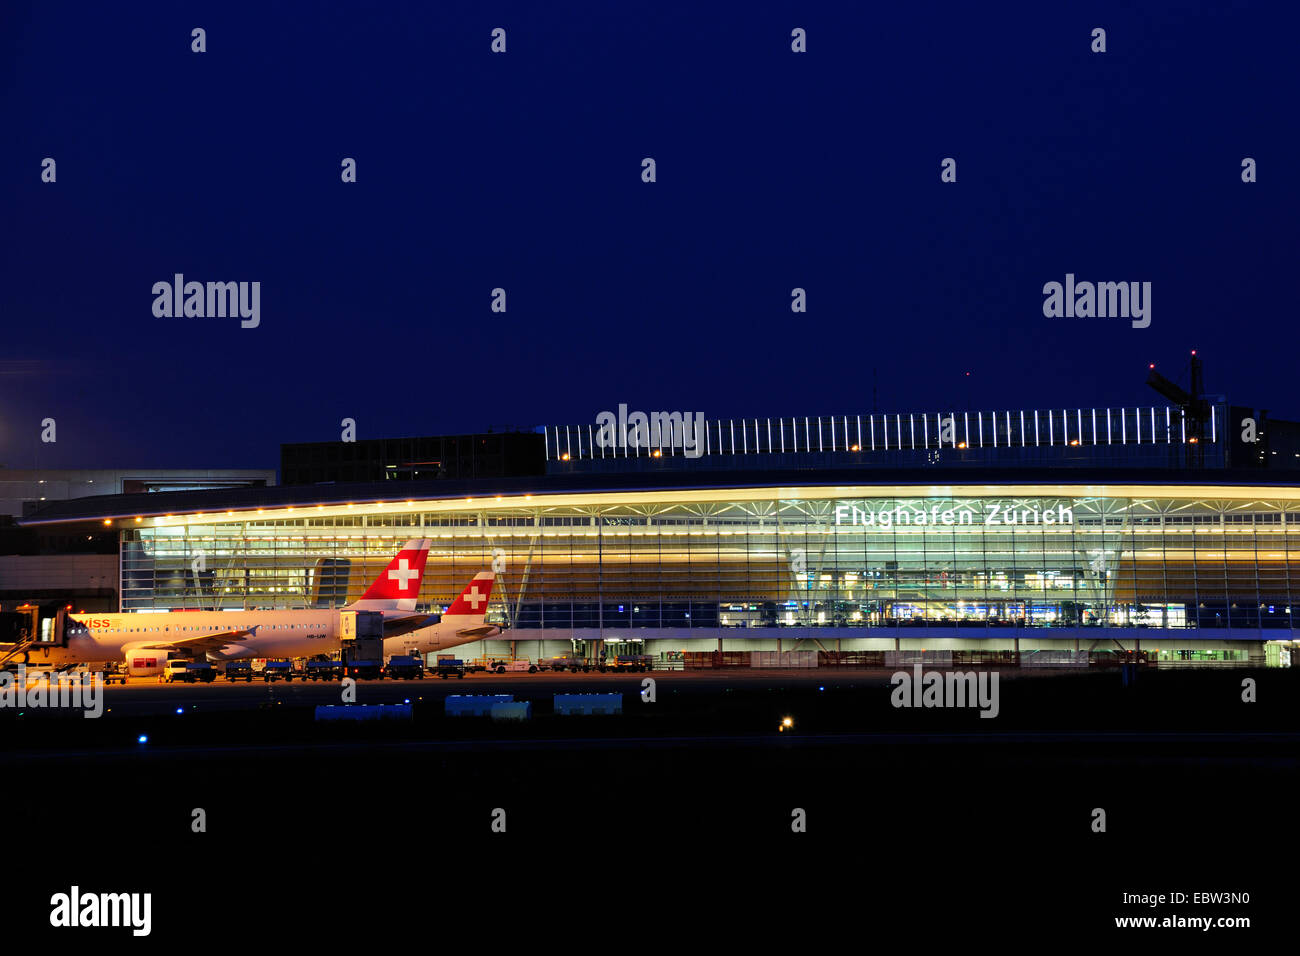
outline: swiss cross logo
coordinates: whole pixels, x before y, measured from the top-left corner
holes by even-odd
[[[401,591],[406,591],[409,580],[420,577],[420,572],[414,568],[410,568],[407,558],[400,558],[397,567],[388,571],[387,575],[389,579],[398,581],[398,589]]]
[[[476,585],[470,588],[464,595],[464,600],[471,606],[474,611],[477,611],[480,604],[487,600],[481,593]]]
[[[420,590],[430,542],[426,539],[412,539],[399,549],[394,558],[385,565],[373,582],[362,595],[363,600],[414,602]]]

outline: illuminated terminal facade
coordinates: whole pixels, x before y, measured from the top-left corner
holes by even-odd
[[[1135,486],[1005,485],[881,485],[558,493],[282,507],[240,514],[152,516],[122,530],[122,610],[192,607],[292,607],[340,605],[355,599],[407,537],[434,538],[420,599],[426,610],[445,606],[476,572],[495,565],[500,574],[492,615],[517,640],[646,642],[646,649],[758,648],[811,639],[825,648],[1053,648],[1100,640],[1165,640],[1183,649],[1248,651],[1237,642],[1291,636],[1293,593],[1300,593],[1300,494],[1245,486]]]
[[[943,414],[928,419],[928,442],[909,448],[906,416],[889,417],[892,449],[862,444],[855,419],[783,419],[787,449],[768,439],[764,419],[749,419],[745,427],[759,448],[731,450],[731,433],[714,420],[705,426],[724,441],[694,462],[674,453],[671,443],[606,457],[585,438],[581,453],[564,426],[545,428],[545,473],[472,482],[426,481],[304,485],[60,502],[24,523],[108,526],[119,531],[121,610],[329,607],[355,600],[405,539],[433,539],[419,602],[436,613],[481,569],[498,570],[489,619],[503,626],[503,637],[471,651],[538,657],[595,647],[660,655],[689,650],[1061,649],[1136,648],[1169,660],[1262,661],[1266,641],[1291,641],[1300,597],[1300,492],[1287,472],[1229,466],[1244,453],[1221,438],[1221,418],[1188,426],[1178,409],[1109,410],[1098,429],[1085,411],[998,414],[981,437],[952,448]],[[1038,416],[1039,445],[1018,426]],[[820,451],[812,441],[816,423],[823,427]],[[609,469],[620,458],[638,467]]]

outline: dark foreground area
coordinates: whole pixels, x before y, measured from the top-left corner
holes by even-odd
[[[654,704],[639,700],[640,675],[575,684],[506,677],[456,685],[361,685],[358,699],[415,698],[411,722],[344,725],[314,723],[311,710],[336,688],[117,688],[104,719],[3,714],[3,768],[10,815],[11,924],[22,937],[48,928],[51,894],[70,889],[152,892],[153,946],[193,938],[197,924],[292,941],[360,937],[377,947],[400,929],[515,943],[557,932],[575,942],[671,944],[689,932],[704,945],[807,945],[824,934],[850,932],[860,945],[897,936],[923,947],[954,937],[997,946],[1133,936],[1136,946],[1205,938],[1229,946],[1290,931],[1298,832],[1293,803],[1300,762],[1296,675],[1288,671],[1145,672],[1127,687],[1116,673],[1019,677],[1001,682],[999,716],[983,720],[975,710],[894,708],[886,674],[660,676]],[[524,725],[442,716],[442,694],[503,692],[534,701],[534,718]],[[562,716],[551,713],[549,693],[622,689],[623,716]],[[1251,928],[1116,928],[1116,916],[1249,917]],[[1181,893],[1186,903],[1125,904],[1123,894]],[[1192,903],[1197,892],[1249,893],[1249,903]],[[94,929],[86,939],[131,938],[127,929]],[[184,712],[126,704],[141,698],[178,705]],[[1258,702],[1241,701],[1241,682],[1256,679]],[[202,809],[207,832],[194,832],[195,809]],[[801,810],[807,832],[791,829]]]

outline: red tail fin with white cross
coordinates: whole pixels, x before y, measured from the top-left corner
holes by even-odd
[[[449,617],[473,617],[482,619],[486,613],[494,582],[494,573],[490,571],[483,571],[478,573],[470,583],[451,604],[442,616],[444,620]]]
[[[413,539],[408,541],[364,593],[359,601],[347,606],[351,609],[364,610],[393,610],[414,611],[419,593],[431,539]]]

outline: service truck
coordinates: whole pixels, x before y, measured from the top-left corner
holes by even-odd
[[[382,679],[384,675],[383,648],[384,635],[382,613],[374,611],[342,611],[340,622],[341,656],[343,663],[344,676],[356,679]]]
[[[215,677],[215,670],[206,662],[197,662],[177,659],[167,661],[160,677],[161,682],[211,682]]]
[[[292,663],[287,660],[267,660],[262,671],[264,682],[273,682],[279,680],[292,681],[293,675]]]
[[[386,676],[390,679],[423,679],[425,671],[422,657],[416,655],[394,655],[389,659],[386,669]]]
[[[436,665],[436,672],[440,678],[446,679],[452,676],[463,679],[466,673],[466,666],[464,661],[453,658],[439,656]]]
[[[466,671],[471,672],[486,671],[501,674],[509,672],[527,672],[534,673],[543,668],[533,664],[527,659],[513,659],[502,657],[482,657],[466,662]]]
[[[322,680],[332,681],[340,679],[343,675],[344,666],[342,660],[311,660],[307,661],[302,673],[303,679],[315,681]]]
[[[252,662],[248,660],[236,660],[227,662],[225,669],[225,676],[228,682],[234,682],[237,680],[243,680],[250,683],[254,675]]]
[[[653,658],[649,655],[619,655],[607,659],[601,662],[600,671],[609,670],[638,672],[651,670],[653,666]]]

